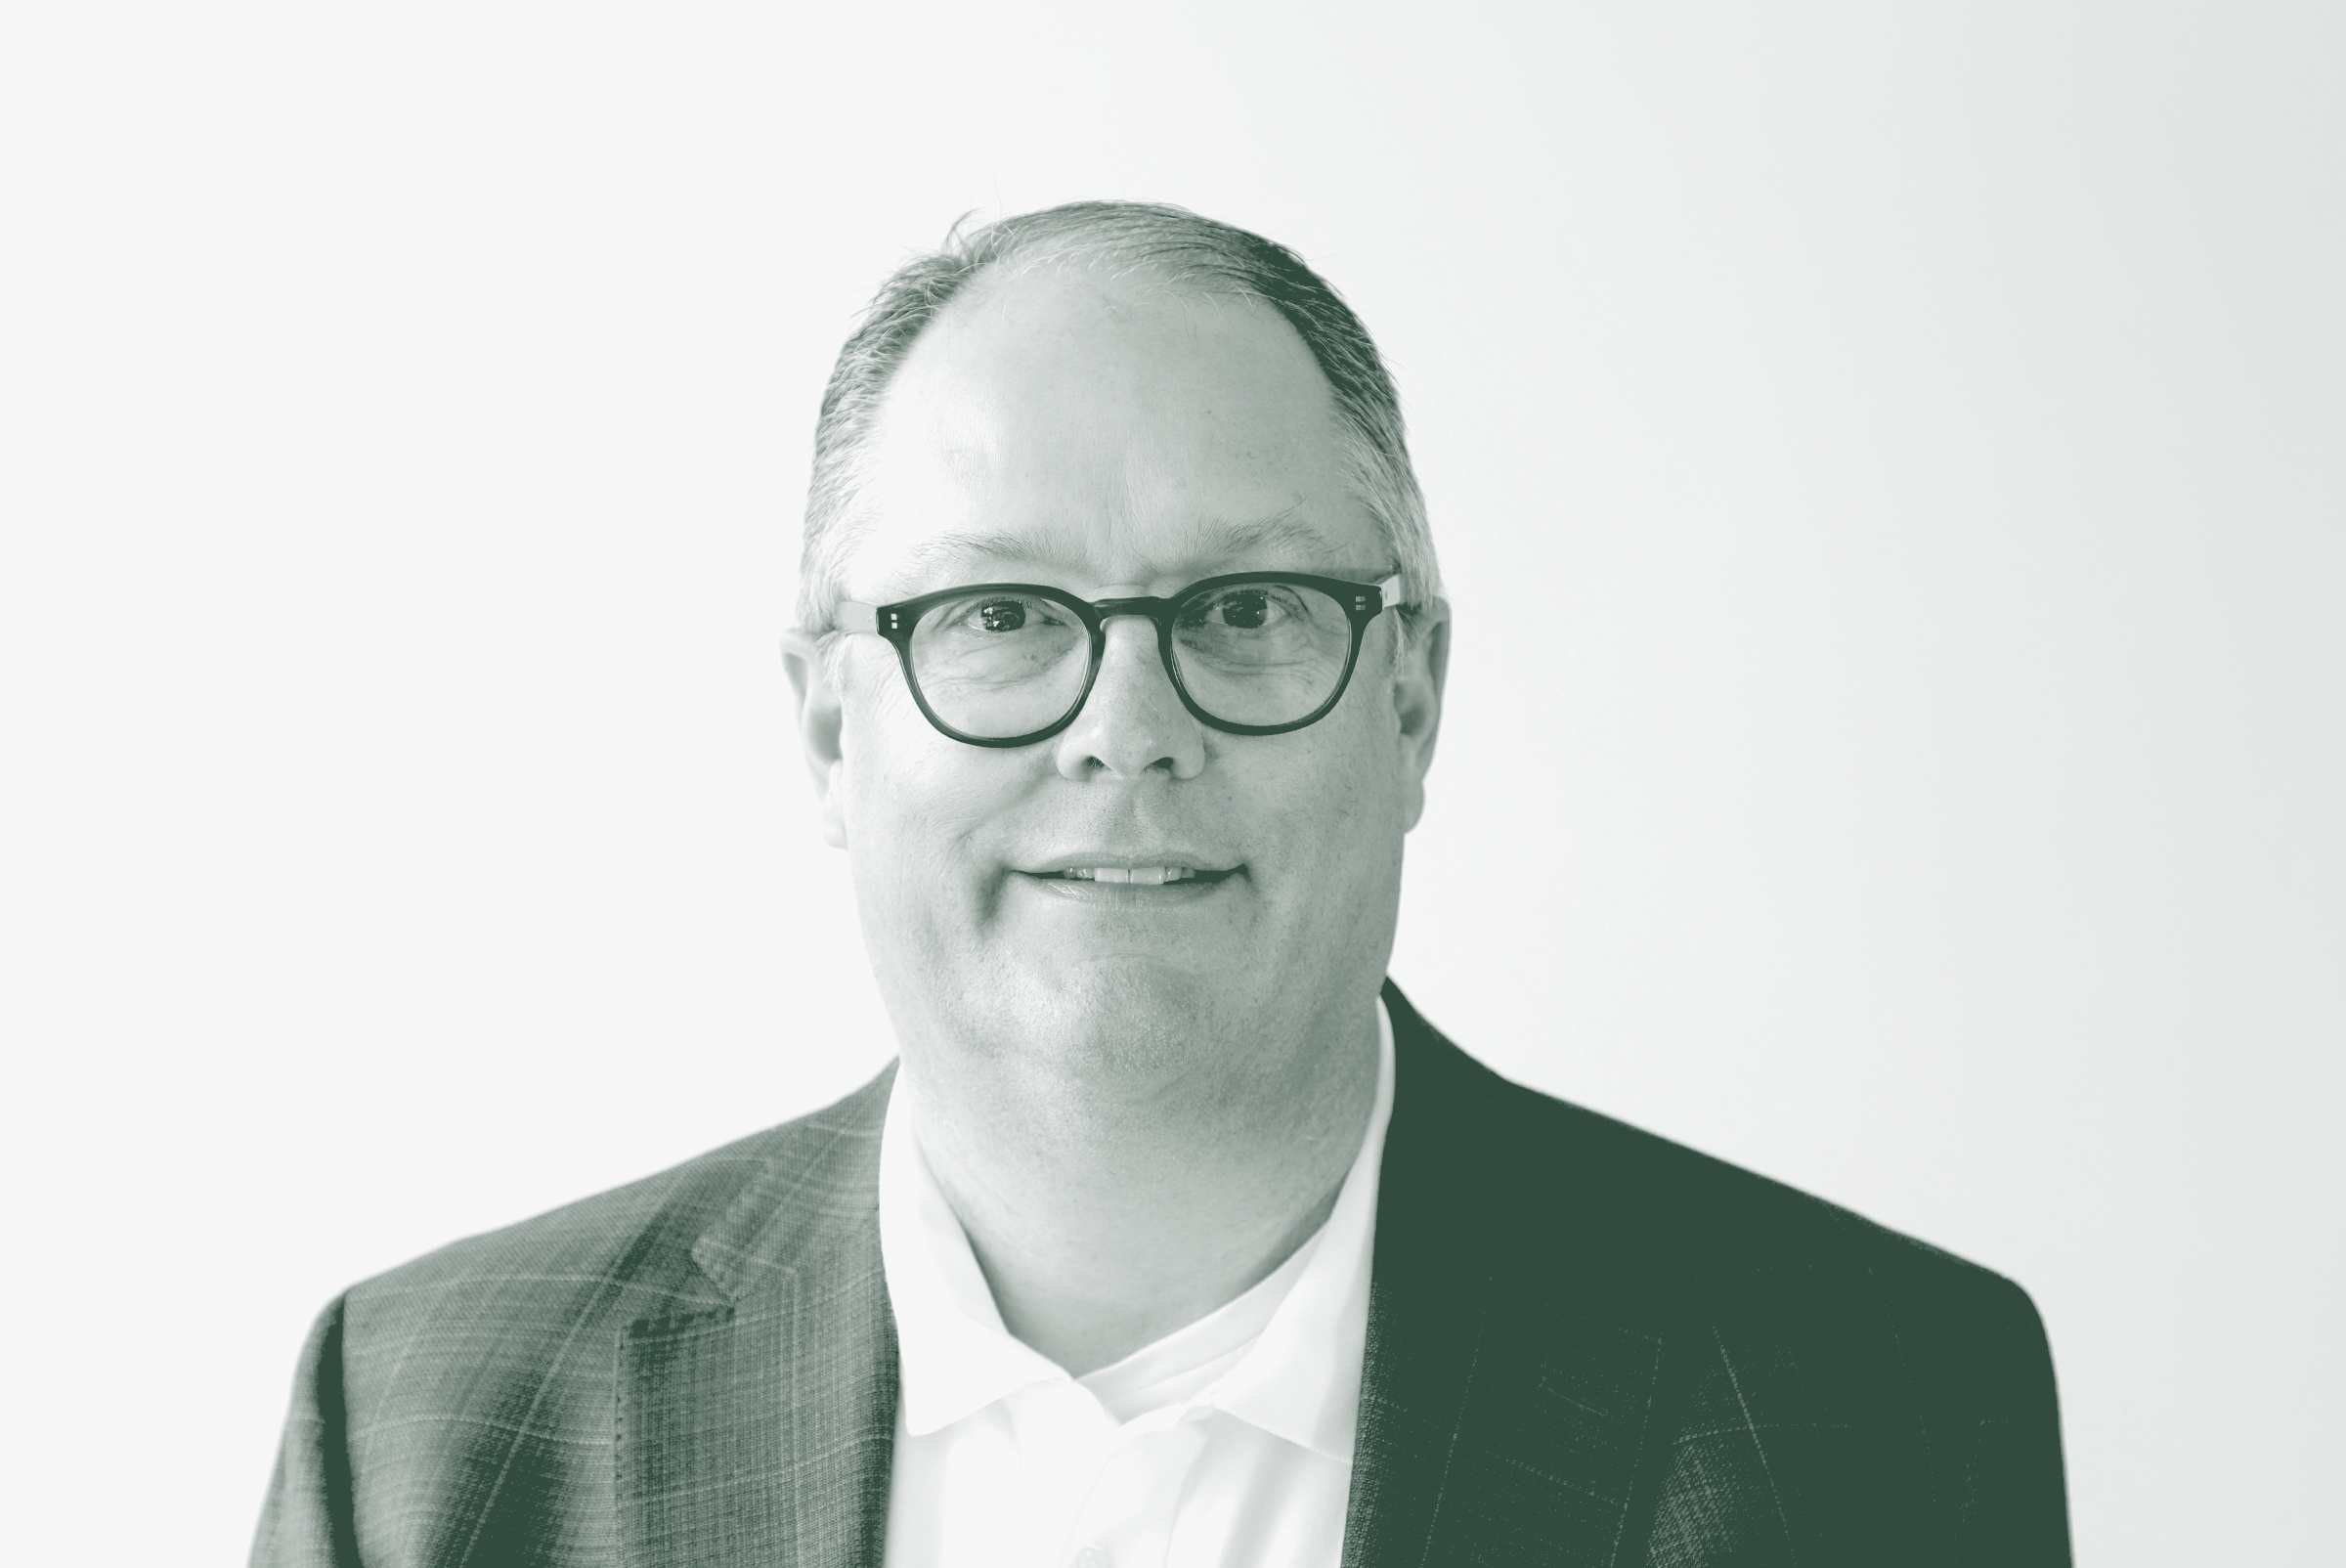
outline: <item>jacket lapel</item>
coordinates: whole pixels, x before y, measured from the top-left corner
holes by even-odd
[[[1662,1325],[1629,1294],[1611,1288],[1606,1245],[1556,1244],[1574,1227],[1554,1214],[1526,1212],[1537,1198],[1508,1164],[1510,1089],[1430,1029],[1389,982],[1384,995],[1396,1028],[1396,1102],[1382,1166],[1362,1403],[1343,1562],[1349,1568],[1463,1560],[1486,1564],[1612,1564],[1636,1528],[1659,1475],[1657,1400],[1662,1388]]]
[[[729,1299],[726,1307],[632,1324],[621,1343],[617,1484],[625,1561],[642,1568],[688,1564],[698,1568],[876,1568],[881,1560],[897,1397],[897,1357],[879,1246],[876,1208],[878,1141],[892,1069],[819,1118],[794,1126],[767,1165],[694,1246],[693,1258]]]

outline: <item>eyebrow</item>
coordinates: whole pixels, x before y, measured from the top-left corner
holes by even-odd
[[[903,558],[900,577],[918,582],[939,567],[979,556],[1025,563],[1061,561],[1064,559],[1048,548],[1048,535],[1042,542],[1029,535],[1004,532],[948,531],[913,545]],[[1192,560],[1221,559],[1267,547],[1324,555],[1330,552],[1329,541],[1319,530],[1291,516],[1292,508],[1252,522],[1221,526],[1201,525],[1190,537]]]
[[[923,578],[938,566],[976,556],[988,556],[1020,561],[1039,560],[1040,554],[1029,541],[1017,534],[950,531],[919,543],[905,553],[898,575],[913,579]]]

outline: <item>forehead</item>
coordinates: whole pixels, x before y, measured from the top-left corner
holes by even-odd
[[[890,387],[876,427],[847,584],[853,597],[891,597],[1012,571],[1082,589],[1151,587],[1225,569],[1269,568],[1371,571],[1384,566],[1376,527],[1348,489],[1331,391],[1304,342],[1277,312],[1248,300],[1198,295],[1153,280],[1074,267],[1051,267],[978,282],[922,335]]]

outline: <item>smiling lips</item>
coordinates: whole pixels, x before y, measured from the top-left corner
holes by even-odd
[[[1217,882],[1232,874],[1230,870],[1212,871],[1184,866],[1123,867],[1111,866],[1067,867],[1056,874],[1064,880],[1156,886],[1184,882]]]
[[[1150,887],[1203,886],[1221,883],[1243,869],[1241,864],[1213,869],[1165,856],[1159,863],[1139,865],[1102,861],[1053,864],[1025,873],[1042,881]]]

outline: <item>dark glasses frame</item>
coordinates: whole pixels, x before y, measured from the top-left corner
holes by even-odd
[[[1160,660],[1187,712],[1211,728],[1238,735],[1270,735],[1294,731],[1316,722],[1332,710],[1347,689],[1368,626],[1386,608],[1398,609],[1399,574],[1372,585],[1305,574],[1250,572],[1219,575],[1193,584],[1171,597],[1135,596],[1093,601],[1043,584],[992,583],[962,586],[881,606],[843,600],[833,619],[838,631],[878,634],[893,644],[906,684],[924,717],[940,732],[967,745],[1004,749],[1030,745],[1057,735],[1074,722],[1088,699],[1104,662],[1107,620],[1119,616],[1144,616],[1155,623]],[[921,617],[940,604],[993,591],[1043,597],[1066,608],[1086,626],[1090,642],[1089,666],[1082,686],[1065,712],[1051,724],[1021,735],[1001,738],[973,735],[952,727],[929,705],[913,667],[912,638]],[[1311,588],[1336,600],[1347,616],[1352,635],[1343,668],[1328,698],[1315,711],[1290,722],[1252,726],[1222,719],[1204,710],[1184,684],[1173,643],[1175,620],[1191,601],[1237,585],[1255,583]]]

